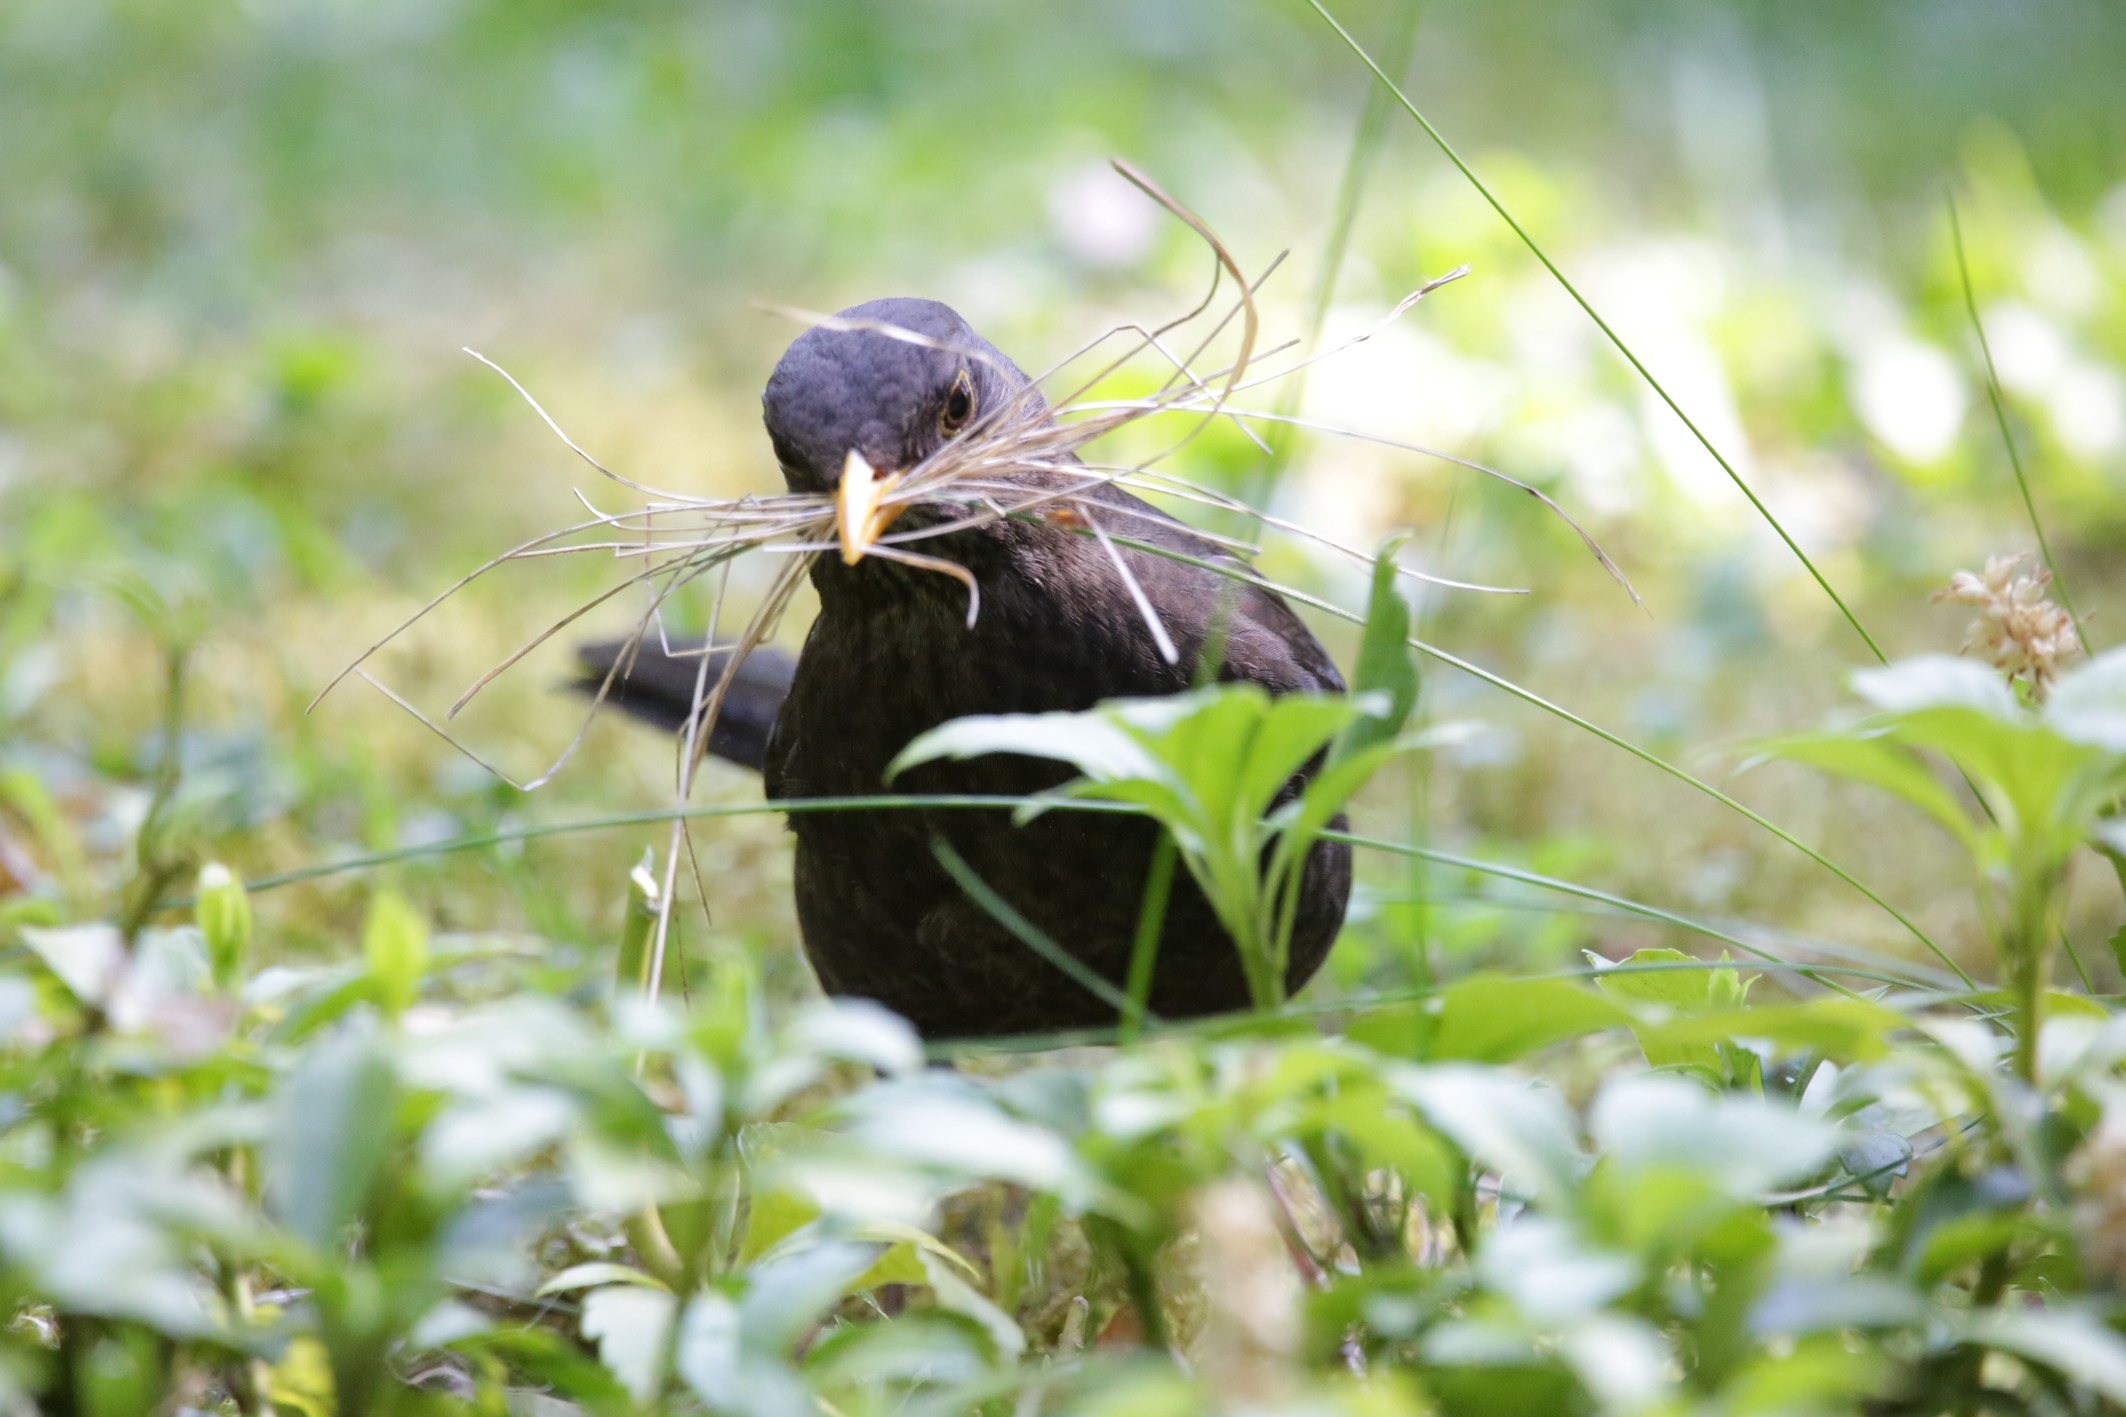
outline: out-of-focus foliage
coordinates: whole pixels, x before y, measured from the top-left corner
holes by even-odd
[[[1365,73],[1304,4],[423,0],[11,0],[0,7],[0,1287],[0,1401],[15,1411],[772,1413],[1318,1411],[1492,1413],[2092,1412],[2126,1407],[2126,1090],[2122,1090],[2114,662],[2066,666],[2042,709],[1976,668],[1931,662],[1962,630],[1926,593],[2035,539],[1994,428],[1942,197],[1955,192],[1979,310],[2060,577],[2108,643],[2126,527],[2126,17],[2083,2],[1332,4],[1726,456],[1898,663],[1844,686],[1866,652],[1778,538],[1541,266],[1399,111],[1368,119]],[[1447,269],[1473,271],[1259,406],[1488,463],[1552,496],[1630,576],[1643,609],[1527,496],[1447,462],[1327,433],[1205,429],[1171,465],[1357,547],[1414,527],[1406,563],[1530,595],[1424,590],[1416,635],[1708,780],[1757,743],[1786,759],[1717,785],[1895,907],[1901,919],[1737,811],[1556,715],[1436,662],[1412,685],[1359,671],[1435,748],[1390,761],[1353,800],[1361,892],[1323,978],[1281,1012],[1099,1048],[931,1056],[876,1010],[821,1001],[796,952],[781,834],[750,779],[717,770],[684,844],[664,1000],[643,1005],[664,827],[547,828],[669,805],[670,745],[607,723],[539,795],[512,790],[355,680],[305,714],[330,675],[463,573],[609,494],[462,345],[505,363],[584,446],[630,477],[718,496],[775,486],[754,398],[791,325],[754,299],[824,310],[891,292],[942,297],[1036,370],[1122,319],[1162,319],[1200,298],[1203,247],[1105,171],[1121,154],[1205,216],[1249,271],[1294,252],[1260,292],[1265,340],[1346,341]],[[382,675],[430,712],[606,582],[573,558],[474,585],[378,660]],[[510,772],[536,774],[575,733],[565,641],[493,684],[451,727]],[[1366,594],[1348,562],[1271,533],[1263,571],[1347,607]],[[1324,619],[1342,664],[1389,661]],[[742,603],[774,568],[733,572]]]
[[[273,968],[217,984],[201,930],[28,927],[24,955],[0,979],[12,1120],[0,1169],[0,1255],[21,1320],[0,1341],[11,1402],[143,1413],[177,1390],[259,1411],[489,1410],[541,1396],[595,1412],[1028,1411],[1217,1410],[1715,1412],[1948,1410],[1977,1390],[2091,1412],[2126,1401],[2126,1340],[2104,1321],[2118,1257],[2116,1112],[2126,1030],[2086,999],[2029,1011],[2031,1071],[2009,1073],[1998,1033],[1928,990],[1751,1007],[1744,982],[1655,950],[1601,971],[1602,993],[1559,979],[1474,976],[1431,998],[1356,1010],[1332,1036],[1280,1020],[1158,1037],[1121,1051],[939,1071],[899,1020],[866,1003],[810,1003],[772,1019],[749,968],[729,960],[680,1012],[623,989],[609,1013],[507,948],[457,947],[409,971],[406,950],[373,949],[367,965]],[[423,924],[388,890],[375,897],[376,932],[418,933]],[[1195,1378],[1155,1360],[1168,1343],[1196,1356]],[[1634,1033],[1649,1068],[1618,1067]]]

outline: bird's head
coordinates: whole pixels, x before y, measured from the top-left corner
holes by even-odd
[[[1043,409],[1024,372],[982,338],[952,309],[935,301],[890,297],[840,311],[840,321],[874,322],[920,337],[922,344],[872,328],[813,327],[798,337],[780,359],[763,392],[764,421],[791,492],[834,495],[841,506],[845,560],[862,555],[863,527],[872,520],[864,500],[976,424],[991,426],[999,415],[1018,416]]]

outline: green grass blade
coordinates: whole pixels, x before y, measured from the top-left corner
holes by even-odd
[[[253,893],[339,874],[549,836],[668,823],[676,818],[711,818],[822,811],[934,808],[995,809],[1019,806],[1032,798],[965,794],[904,794],[887,796],[796,799],[664,809],[529,825],[344,859],[262,877],[246,884]],[[1762,948],[1749,946],[1719,925],[1567,881],[1500,864],[1411,845],[1342,833],[1324,834],[1357,846],[1490,875],[1600,904],[1638,918],[1658,919],[1766,956]],[[1085,799],[1042,799],[1053,810],[1142,815],[1142,809],[1132,804]],[[1935,988],[1935,982],[1912,976],[1896,978],[1885,975],[1883,980],[1917,988]],[[160,903],[158,909],[191,908],[191,898],[174,898]],[[1862,971],[1811,965],[1795,967],[1848,974]]]
[[[2004,397],[1987,337],[1975,301],[1975,293],[1968,266],[1958,211],[1952,192],[1944,194],[1964,304],[1981,352],[1990,402],[2044,565],[2052,575],[2052,586],[2075,629],[2084,656],[2091,654],[2090,645],[2052,554],[2006,414]]]
[[[1379,80],[1546,269],[1553,276],[1722,469],[1818,584],[1879,662],[1888,662],[1884,653],[1812,561],[1748,484],[1622,339],[1509,212],[1442,135],[1354,37],[1316,0],[1307,1]]]
[[[991,888],[942,837],[932,837],[932,855],[968,896],[1032,951],[1096,997],[1116,1008],[1121,1018],[1140,1023],[1138,1005],[1128,995],[1073,956]]]
[[[1112,1045],[1121,1042],[1118,1027],[1106,1026],[1036,1034],[939,1040],[925,1044],[925,1057],[936,1062],[988,1055],[1018,1055],[1071,1047]],[[1427,985],[1407,989],[1389,990],[1317,1002],[1287,1004],[1277,1017],[1289,1020],[1305,1020],[1433,998],[1447,985]],[[1602,969],[1579,967],[1521,976],[1525,979],[1582,980],[1626,974],[1733,970],[1736,963],[1717,961],[1680,961],[1637,965],[1622,963]],[[1228,1033],[1237,1027],[1263,1021],[1260,1014],[1239,1012],[1168,1022],[1146,1030],[1147,1038],[1180,1039]],[[1767,972],[1839,975],[1897,987],[1911,987],[1905,980],[1860,969],[1829,965],[1800,965],[1774,960],[1750,962],[1748,968]],[[1960,1002],[1965,997],[1918,989],[1907,1007]]]
[[[1730,933],[1741,932],[1776,945],[1827,955],[1841,963],[1834,973],[1856,973],[1904,988],[1939,992],[1952,990],[1956,982],[1947,972],[1869,950],[1802,935],[1749,921],[1689,916],[1694,931],[1724,941]],[[1642,909],[1612,906],[1574,894],[1570,901],[1548,900],[1538,896],[1478,890],[1460,891],[1432,890],[1421,893],[1369,893],[1368,901],[1383,904],[1397,903],[1478,910],[1576,916],[1590,919],[1642,921],[1648,918]],[[1830,963],[1795,966],[1796,969],[1834,969]],[[1419,864],[1425,864],[1425,858],[1397,850]],[[1486,874],[1495,874],[1484,867],[1472,867]],[[1700,925],[1710,925],[1711,931],[1698,930]]]
[[[1470,870],[1580,898],[1698,933],[1744,950],[1757,959],[1786,963],[1777,954],[1711,924],[1603,891],[1497,863],[1489,863],[1433,849],[1340,832],[1323,832],[1323,838],[1344,841],[1359,848],[1420,857],[1435,864]],[[1852,991],[1801,966],[1802,973],[1816,982],[1845,995]]]
[[[1122,1026],[1121,1039],[1125,1044],[1135,1039],[1148,1013],[1148,1002],[1179,850],[1171,832],[1162,830],[1150,865],[1127,977],[1127,991],[1130,1004]]]
[[[558,835],[648,825],[666,825],[676,819],[735,817],[781,813],[908,808],[1017,808],[1035,799],[1029,797],[964,794],[902,794],[784,800],[696,806],[677,810],[666,808],[530,825],[350,857],[263,876],[245,882],[248,893],[274,889],[339,874],[369,870],[410,861]],[[1085,800],[1048,803],[1058,809],[1136,813],[1139,809],[1130,804]],[[191,909],[195,899],[191,895],[160,900],[156,910]]]
[[[1412,637],[1411,647],[1579,728],[1624,751],[1729,808],[1814,861],[1891,916],[1967,986],[1973,981],[1916,923],[1849,872],[1768,819],[1684,769],[1516,683],[1424,641]],[[1351,623],[1362,624],[1364,618],[1336,604],[1224,564],[1128,538],[1116,537],[1118,544],[1191,564],[1258,586]]]

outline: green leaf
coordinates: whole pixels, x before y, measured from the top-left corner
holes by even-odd
[[[2003,722],[1965,708],[1931,708],[1911,712],[1893,722],[1899,740],[1944,754],[1970,775],[1997,815],[2005,809],[2014,819],[2001,825],[2028,835],[2050,827],[2074,778],[2101,756],[2096,751],[2057,736],[2047,728],[2029,723]],[[2070,824],[2077,845],[2086,819]],[[2086,813],[2092,816],[2101,802],[2088,802]]]
[[[1437,1000],[1420,999],[1373,1006],[1355,1015],[1344,1028],[1345,1038],[1387,1056],[1414,1061],[1429,1057],[1431,1040],[1437,1028],[1438,1015]]]
[[[870,1277],[898,1250],[919,1259],[913,1278],[897,1273],[891,1279],[901,1282],[925,1282],[925,1265],[932,1261],[953,1269],[969,1282],[978,1281],[979,1273],[973,1264],[936,1237],[914,1226],[891,1220],[872,1220],[850,1228],[849,1238],[861,1241],[887,1244],[892,1247],[867,1274],[859,1287],[869,1287],[889,1280]]]
[[[787,1353],[761,1343],[759,1335],[749,1330],[743,1309],[724,1293],[709,1289],[695,1295],[685,1309],[676,1343],[675,1367],[697,1396],[716,1411],[740,1417],[814,1417],[820,1409],[786,1364]]]
[[[1452,1209],[1464,1169],[1459,1156],[1438,1136],[1380,1096],[1376,1089],[1347,1089],[1319,1103],[1315,1115],[1320,1124],[1345,1136],[1355,1145],[1369,1166],[1388,1166],[1400,1173],[1413,1192],[1425,1196],[1443,1215]]]
[[[1608,1162],[1633,1170],[1663,1170],[1698,1174],[1736,1199],[1750,1199],[1771,1188],[1813,1174],[1831,1155],[1839,1138],[1836,1129],[1821,1120],[1803,1115],[1790,1106],[1746,1093],[1715,1092],[1675,1074],[1637,1074],[1616,1079],[1605,1086],[1589,1113],[1589,1129]]]
[[[318,1046],[281,1086],[275,1101],[275,1120],[267,1143],[266,1178],[268,1199],[283,1225],[320,1255],[328,1254],[343,1240],[346,1229],[360,1211],[389,1151],[397,1083],[390,1062],[367,1036],[347,1035]]]
[[[2104,652],[2057,680],[2042,713],[2043,722],[2061,737],[2115,754],[2126,754],[2126,646]]]
[[[1987,1308],[1971,1315],[1964,1326],[1967,1337],[1972,1341],[2042,1363],[2095,1390],[2114,1403],[2126,1403],[2126,1340],[2095,1316],[2054,1303],[2041,1310],[2001,1307]]]
[[[819,1317],[853,1290],[854,1284],[874,1264],[878,1253],[872,1245],[836,1240],[814,1245],[796,1253],[760,1261],[749,1272],[746,1292],[740,1303],[740,1330],[745,1345],[760,1352],[787,1353]]]
[[[629,1283],[596,1288],[584,1296],[581,1319],[582,1334],[597,1343],[601,1361],[638,1403],[649,1404],[663,1388],[665,1353],[678,1303],[670,1292]]]
[[[1006,1358],[1015,1359],[1024,1352],[1026,1345],[1024,1334],[1015,1321],[973,1287],[951,1264],[927,1249],[922,1256],[928,1280],[940,1306],[971,1319],[987,1332],[997,1353]]]
[[[1332,763],[1398,736],[1415,706],[1420,687],[1420,673],[1409,646],[1410,624],[1409,608],[1397,589],[1396,556],[1409,534],[1399,533],[1386,539],[1377,550],[1369,600],[1352,687],[1359,694],[1380,693],[1386,696],[1386,711],[1360,716],[1343,731],[1331,755]]]
[[[1657,1051],[1670,1058],[1692,1056],[1702,1062],[1704,1054],[1686,1054],[1689,1050],[1748,1040],[1765,1040],[1786,1052],[1811,1052],[1841,1063],[1879,1059],[1888,1051],[1888,1036],[1911,1025],[1909,1020],[1895,1011],[1859,998],[1830,997],[1795,1005],[1732,1009],[1676,1017],[1661,1023],[1642,1018],[1632,1025],[1651,1063]]]
[[[1454,983],[1441,997],[1438,1024],[1430,1042],[1433,1059],[1497,1063],[1513,1061],[1561,1040],[1628,1024],[1630,1016],[1613,1004],[1567,980],[1514,978],[1481,972]]]
[[[1907,751],[1890,740],[1883,729],[1855,733],[1799,735],[1773,740],[1759,745],[1760,754],[1786,759],[1886,790],[1925,812],[1975,854],[1979,850],[1975,829],[1956,796]]]
[[[1739,997],[1741,986],[1732,979],[1736,971],[1698,968],[1701,962],[1677,949],[1642,949],[1621,963],[1606,965],[1597,955],[1597,985],[1607,997],[1633,1009],[1631,1025],[1650,1066],[1703,1066],[1717,1078],[1724,1074],[1718,1046],[1683,1035],[1665,1034],[1657,1027],[1674,1015],[1702,1012],[1712,1005],[1717,975],[1731,976],[1720,988],[1728,997]],[[1636,971],[1626,970],[1626,965],[1643,967]]]
[[[740,1263],[749,1264],[793,1233],[817,1219],[820,1213],[819,1207],[807,1198],[785,1188],[757,1190],[750,1198],[746,1229],[740,1252]]]
[[[1973,1264],[2007,1248],[2021,1231],[2023,1217],[2015,1212],[1973,1211],[1945,1219],[1923,1232],[1924,1238],[1911,1270],[1915,1282],[1929,1287],[1966,1265]]]
[[[1424,1067],[1396,1066],[1385,1074],[1390,1087],[1416,1105],[1426,1121],[1467,1155],[1549,1202],[1563,1202],[1576,1190],[1579,1161],[1572,1120],[1557,1092],[1492,1069],[1461,1062]]]
[[[1261,817],[1293,775],[1349,725],[1361,720],[1368,708],[1385,705],[1385,696],[1374,695],[1361,699],[1339,695],[1287,694],[1270,700],[1247,752],[1240,779],[1241,807],[1251,817]]]
[[[576,1098],[560,1088],[540,1085],[507,1084],[454,1097],[431,1119],[420,1137],[419,1152],[426,1181],[443,1193],[461,1191],[494,1174],[522,1164],[563,1139],[579,1132],[582,1119]],[[407,1082],[416,1087],[424,1080],[412,1074]]]
[[[1302,693],[1273,696],[1257,684],[1220,684],[1174,696],[1109,701],[1085,713],[982,716],[956,720],[920,736],[897,757],[888,775],[937,758],[1009,752],[1070,762],[1085,776],[1063,787],[1063,793],[1141,804],[1167,830],[1239,950],[1252,997],[1264,1009],[1282,1000],[1280,921],[1276,905],[1285,862],[1300,858],[1313,838],[1290,827],[1310,809],[1289,810],[1266,822],[1264,815],[1295,774],[1361,713],[1385,711],[1385,698]],[[1372,760],[1362,759],[1358,768],[1338,775],[1333,788],[1348,795],[1361,782]],[[1263,848],[1281,833],[1280,854],[1265,871]],[[1317,796],[1312,821],[1333,814]],[[982,893],[963,878],[960,884],[979,899]]]
[[[1422,735],[1407,735],[1332,759],[1310,780],[1300,799],[1299,810],[1285,822],[1285,838],[1279,853],[1281,860],[1290,861],[1310,849],[1322,830],[1388,759],[1401,752],[1426,745]]]
[[[497,1328],[464,1342],[466,1348],[507,1361],[514,1371],[600,1417],[633,1417],[636,1409],[628,1394],[604,1366],[586,1356],[575,1341],[539,1327],[510,1325]]]
[[[1971,660],[1944,654],[1929,654],[1904,659],[1888,665],[1857,670],[1850,679],[1856,692],[1880,709],[1891,714],[1904,714],[1930,708],[1966,708],[2006,724],[2020,721],[2024,714],[2003,677]]]
[[[1863,1411],[1862,1399],[1878,1391],[1889,1365],[1887,1357],[1873,1350],[1853,1351],[1836,1335],[1820,1335],[1802,1339],[1787,1352],[1761,1355],[1746,1363],[1726,1385],[1724,1410],[1740,1414],[1851,1411]]]
[[[534,1292],[541,1297],[580,1289],[619,1284],[631,1284],[663,1291],[667,1286],[653,1276],[629,1266],[611,1262],[590,1262],[572,1266],[556,1274],[541,1284]]]
[[[24,943],[78,1001],[99,1008],[107,1004],[125,969],[125,944],[115,925],[103,922],[48,928],[22,926],[19,932]]]
[[[916,1246],[903,1242],[888,1245],[869,1269],[851,1283],[851,1293],[860,1293],[888,1284],[927,1284],[927,1276],[920,1253]]]
[[[1169,769],[1110,712],[970,715],[949,721],[915,738],[889,764],[886,775],[889,781],[910,768],[940,758],[963,759],[997,753],[1014,753],[1069,762],[1088,777],[1104,783],[1132,780],[1178,783]],[[1159,702],[1176,709],[1200,695],[1182,695]]]
[[[400,1014],[418,998],[421,982],[427,971],[429,954],[427,925],[400,893],[386,887],[373,894],[363,931],[363,949],[369,977],[375,985],[379,1003],[392,1017]]]

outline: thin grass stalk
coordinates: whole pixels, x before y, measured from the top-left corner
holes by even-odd
[[[675,820],[884,809],[1008,809],[1037,804],[1046,810],[1099,812],[1133,816],[1146,815],[1138,805],[1078,797],[1061,798],[964,794],[902,794],[804,799],[657,809],[512,828],[380,852],[262,876],[245,882],[248,893],[254,894],[352,872],[365,871],[466,851],[585,832],[659,825]],[[1824,964],[1795,964],[1736,933],[1744,927],[1792,941],[1800,949],[1835,952],[1881,969],[1910,966],[1859,949],[1773,931],[1771,927],[1742,923],[1731,927],[1517,867],[1415,845],[1327,830],[1322,838],[1502,879],[1617,909],[1634,917],[1658,921],[1745,950],[1766,963],[1775,961],[1797,970],[1819,969],[1849,975],[1865,971]],[[1911,973],[1880,978],[1911,988],[1937,990],[1940,984]],[[195,898],[187,895],[159,901],[158,910],[191,909]]]
[[[1131,997],[1072,955],[995,891],[942,836],[934,836],[931,845],[934,857],[968,896],[1034,953],[1102,1001],[1116,1008],[1120,1018],[1150,1017],[1138,1014]]]
[[[1736,799],[1655,754],[1521,686],[1414,636],[1408,642],[1411,648],[1474,677],[1590,733],[1733,810],[1817,863],[1891,916],[1967,985],[1973,982],[1913,921],[1836,863]],[[1237,582],[1269,590],[1351,623],[1363,623],[1363,617],[1338,605],[1244,570],[1148,544],[1119,538],[1125,546],[1210,569]]]
[[[1794,555],[1879,662],[1887,663],[1887,656],[1812,561],[1764,503],[1666,389],[1453,148],[1355,38],[1316,0],[1307,2],[1389,91],[1452,163],[1625,358],[1719,466]]]
[[[940,1062],[992,1054],[1017,1055],[1063,1048],[1116,1044],[1120,1030],[1111,1026],[1012,1036],[935,1040],[925,1045],[925,1057]],[[1289,1005],[1280,1016],[1287,1019],[1318,1019],[1357,1014],[1367,1010],[1438,999],[1450,985],[1433,985],[1365,994],[1337,1000]],[[1522,976],[1528,980],[1586,981],[1626,974],[1705,973],[1736,968],[1733,962],[1694,960],[1563,969]],[[1231,1036],[1250,1015],[1226,1015],[1165,1022],[1145,1034],[1151,1038],[1219,1038]],[[1837,966],[1806,966],[1774,961],[1753,961],[1748,968],[1769,973],[1829,973],[1891,987],[1904,987],[1896,976]],[[1905,1010],[1973,1002],[1971,994],[1913,991],[1907,997],[1886,1002]]]
[[[2091,654],[2090,645],[2050,547],[2008,419],[2003,391],[1976,302],[1973,284],[1969,270],[1958,211],[1953,192],[1945,191],[1945,202],[1966,312],[1981,353],[1990,405],[2044,564],[2052,576],[2052,586],[2073,624],[2084,656]]]
[[[1179,848],[1171,833],[1162,829],[1151,858],[1127,978],[1127,990],[1130,1006],[1121,1028],[1120,1041],[1125,1044],[1132,1042],[1141,1034],[1147,1012]]]

